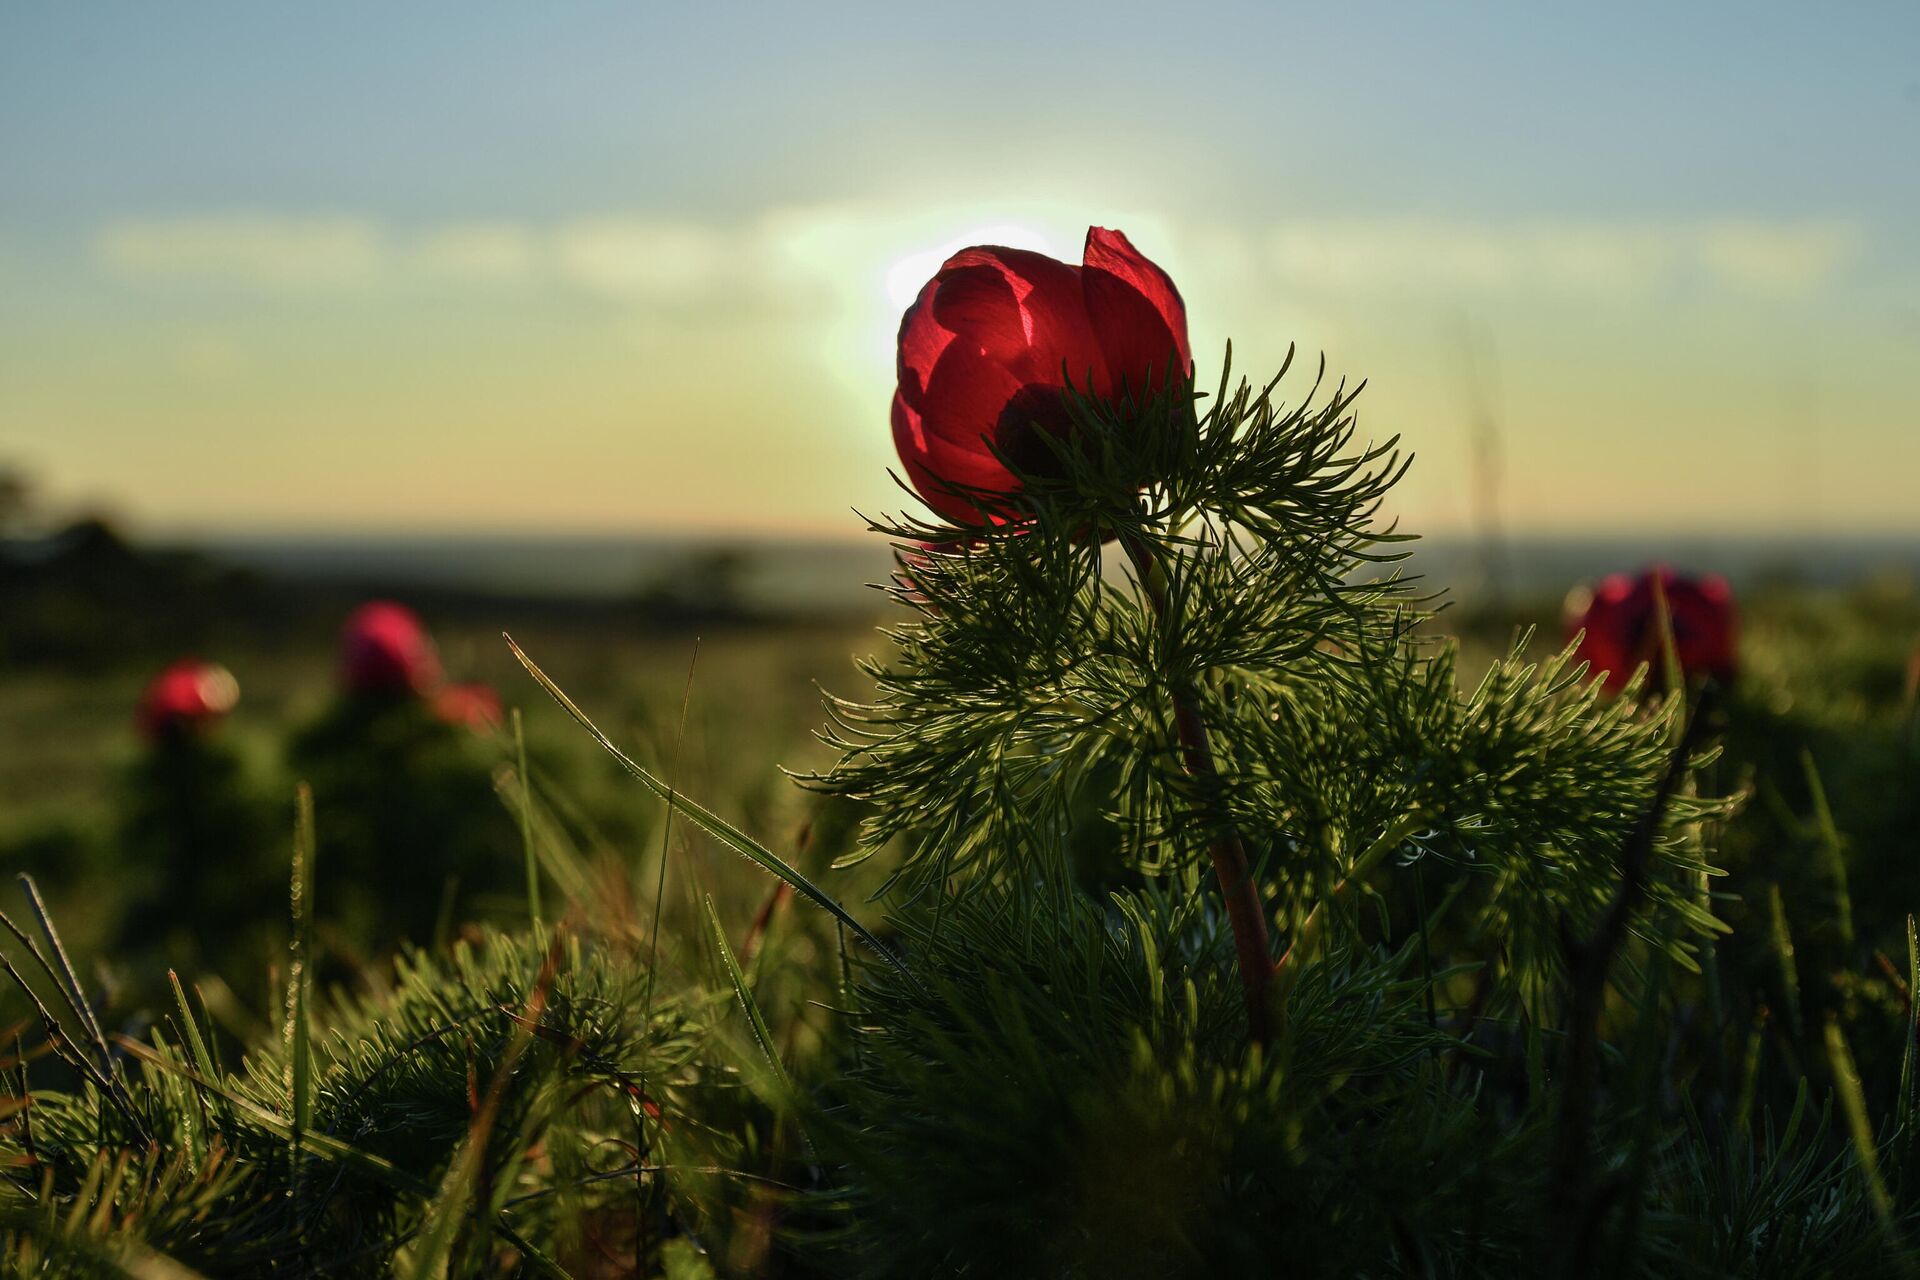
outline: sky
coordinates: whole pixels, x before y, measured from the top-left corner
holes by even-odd
[[[1515,533],[1726,530],[1920,533],[1920,4],[1299,5],[512,4],[0,5],[0,462],[26,468],[53,502],[98,504],[156,535],[279,531],[857,534],[862,512],[899,509],[887,415],[899,311],[949,250],[974,242],[1020,244],[1075,260],[1088,224],[1119,227],[1172,274],[1188,302],[1200,382],[1216,381],[1229,338],[1236,370],[1264,380],[1289,348],[1369,386],[1358,403],[1364,436],[1399,435],[1418,458],[1392,509],[1409,530],[1445,534],[1493,517]]]

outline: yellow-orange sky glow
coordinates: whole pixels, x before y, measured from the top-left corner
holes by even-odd
[[[1088,222],[1120,227],[1183,288],[1204,384],[1231,336],[1239,368],[1262,378],[1291,343],[1368,383],[1363,428],[1402,436],[1421,457],[1395,508],[1412,529],[1442,533],[1472,522],[1472,423],[1490,418],[1500,433],[1500,515],[1512,529],[1919,530],[1920,179],[1894,149],[1920,125],[1920,86],[1889,50],[1915,47],[1920,21],[1897,6],[1847,27],[1801,13],[1689,20],[1653,49],[1624,14],[1425,32],[1432,15],[1308,16],[1230,7],[1144,53],[1125,31],[1153,9],[1103,6],[1115,29],[1030,16],[1011,48],[856,4],[796,27],[588,6],[565,20],[449,6],[434,24],[351,7],[272,20],[239,6],[169,28],[137,6],[90,16],[10,8],[0,31],[0,462],[22,463],[59,498],[100,501],[159,532],[279,529],[858,532],[850,509],[897,508],[887,417],[898,312],[948,249],[982,238],[1076,257]],[[1772,73],[1814,67],[1812,86]]]

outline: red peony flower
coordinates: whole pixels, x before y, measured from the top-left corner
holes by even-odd
[[[988,443],[1029,470],[1041,470],[1050,455],[1032,430],[1063,434],[1071,424],[1062,391],[1070,384],[1083,395],[1148,397],[1192,373],[1184,303],[1169,277],[1116,231],[1089,228],[1081,267],[1039,253],[994,246],[966,248],[948,259],[903,317],[898,344],[898,387],[891,410],[895,442],[909,479],[930,508],[956,523],[984,523],[985,517],[975,504],[943,488],[943,483],[1012,494],[1019,482],[995,457]]]
[[[491,732],[502,723],[503,709],[499,695],[489,686],[477,683],[446,685],[434,695],[434,709],[437,716],[447,723],[469,728],[477,733]]]
[[[344,689],[355,694],[390,696],[431,693],[440,683],[441,671],[435,646],[415,613],[401,605],[378,601],[362,605],[349,619],[342,633],[339,673]]]
[[[1605,688],[1618,692],[1642,662],[1650,664],[1650,680],[1656,689],[1664,684],[1664,657],[1658,623],[1657,590],[1665,595],[1677,660],[1686,677],[1707,676],[1729,682],[1736,672],[1736,616],[1732,591],[1720,575],[1691,578],[1676,576],[1663,566],[1656,566],[1633,578],[1619,574],[1609,575],[1589,594],[1578,591],[1569,597],[1566,624],[1569,640],[1576,631],[1584,632],[1575,656],[1588,662],[1594,672],[1605,672]]]
[[[235,706],[240,692],[236,679],[224,666],[186,657],[165,668],[147,685],[136,709],[136,726],[144,737],[155,742],[196,732],[224,717]]]

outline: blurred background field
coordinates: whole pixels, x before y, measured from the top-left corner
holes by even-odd
[[[148,995],[171,962],[259,993],[286,931],[285,877],[296,783],[312,768],[301,743],[347,726],[336,751],[351,769],[387,769],[375,747],[358,763],[353,739],[365,730],[343,714],[338,635],[350,611],[367,598],[403,598],[425,615],[449,681],[487,685],[523,714],[530,769],[545,796],[539,818],[566,829],[541,841],[578,850],[583,863],[638,869],[658,865],[660,809],[527,678],[501,636],[509,630],[632,754],[775,846],[790,846],[807,815],[804,798],[778,770],[824,763],[811,734],[820,722],[818,680],[853,688],[852,653],[874,648],[872,590],[842,590],[835,604],[805,610],[742,583],[750,558],[722,547],[634,551],[624,591],[610,581],[590,595],[503,579],[504,590],[485,591],[472,568],[459,577],[400,571],[385,578],[370,562],[336,574],[125,545],[103,523],[87,521],[0,544],[0,779],[0,866],[37,876],[75,949]],[[393,917],[415,921],[403,934],[427,943],[441,882],[459,873],[450,858],[463,843],[493,851],[512,893],[466,901],[448,923],[525,916],[513,738],[507,721],[489,726],[432,726],[431,781],[390,804],[424,814],[412,828],[396,813],[328,813],[323,789],[321,830],[367,822],[421,830],[428,846],[396,851],[410,875],[385,884],[365,867],[321,870],[322,919],[345,893],[420,897]],[[208,736],[213,752],[233,759],[232,789],[254,810],[243,831],[205,836],[209,875],[248,869],[253,946],[210,928],[233,899],[197,906],[192,885],[166,885],[151,841],[138,838],[142,804],[167,804],[144,771],[170,754],[135,731],[134,710],[154,673],[184,653],[224,664],[241,685],[236,710]],[[351,936],[332,938],[343,955],[375,962],[400,939]],[[133,919],[142,912],[211,934],[202,945],[166,944],[163,922]],[[721,894],[760,892],[759,883],[711,857]]]
[[[659,808],[524,674],[501,637],[507,631],[634,756],[775,848],[794,848],[815,805],[779,771],[822,765],[820,689],[856,695],[863,685],[852,659],[884,649],[886,543],[671,540],[355,539],[216,544],[202,550],[127,545],[103,521],[58,521],[6,541],[0,654],[0,866],[39,877],[75,945],[94,962],[156,971],[161,962],[208,963],[246,975],[262,951],[226,958],[115,948],[139,932],[126,917],[158,899],[134,891],[149,874],[121,837],[146,747],[135,733],[132,713],[144,683],[170,659],[189,652],[232,669],[242,689],[237,710],[219,730],[268,823],[256,834],[261,938],[285,927],[277,873],[289,850],[292,789],[303,765],[295,745],[338,701],[338,628],[365,598],[405,599],[426,617],[449,680],[487,684],[523,716],[532,771],[552,792],[551,816],[585,857],[636,872],[658,865]],[[1864,912],[1885,926],[1920,902],[1920,839],[1913,784],[1920,746],[1914,710],[1920,657],[1920,547],[1890,539],[1819,543],[1605,539],[1497,543],[1445,538],[1417,545],[1404,571],[1420,573],[1447,604],[1429,630],[1460,638],[1465,681],[1530,630],[1529,653],[1545,658],[1563,645],[1562,600],[1569,588],[1656,557],[1726,569],[1739,591],[1742,674],[1725,778],[1753,792],[1728,858],[1757,857],[1753,842],[1797,840],[1815,819],[1805,765],[1823,779],[1845,857],[1876,879]],[[504,724],[457,735],[464,769],[508,790],[476,818],[513,885],[519,853],[512,736]],[[701,853],[715,885],[750,909],[761,880],[727,853]],[[475,909],[510,919],[522,910],[516,889]],[[437,884],[447,848],[414,851]],[[323,913],[332,883],[324,863],[319,874]]]

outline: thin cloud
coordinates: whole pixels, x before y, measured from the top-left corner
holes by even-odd
[[[111,223],[98,234],[94,247],[97,260],[111,273],[125,278],[171,280],[196,279],[238,282],[268,289],[334,288],[367,283],[379,274],[385,257],[381,232],[373,222],[354,218],[285,218],[244,215],[134,221]]]
[[[487,284],[518,284],[537,277],[549,264],[545,246],[531,230],[513,223],[458,223],[435,228],[419,238],[410,249],[409,261],[425,274],[454,281]]]
[[[117,277],[147,280],[224,279],[271,291],[403,284],[424,280],[491,286],[553,284],[626,302],[672,308],[769,301],[783,295],[810,297],[845,284],[848,270],[872,270],[859,287],[897,295],[937,267],[938,248],[961,230],[953,216],[869,206],[774,209],[761,218],[726,224],[642,217],[603,217],[539,226],[507,222],[453,222],[402,236],[367,219],[230,216],[116,222],[101,229],[93,245],[98,265]],[[1412,219],[1291,221],[1264,231],[1161,227],[1154,244],[1192,243],[1207,268],[1233,259],[1232,279],[1266,273],[1301,291],[1555,296],[1625,302],[1701,285],[1745,296],[1798,297],[1821,290],[1861,254],[1866,240],[1856,225],[1836,221],[1782,222],[1733,218],[1698,222],[1541,221],[1506,225]],[[1051,223],[992,228],[997,239],[1042,238]]]
[[[1848,223],[1767,223],[1749,220],[1691,223],[1540,222],[1505,226],[1413,220],[1343,221],[1288,223],[1274,230],[1267,241],[1266,264],[1291,284],[1334,291],[1352,290],[1461,293],[1530,292],[1593,298],[1637,299],[1701,277],[1742,292],[1798,297],[1824,286],[1859,251],[1863,240],[1857,228]]]
[[[750,238],[696,223],[629,219],[599,219],[564,224],[553,233],[550,245],[559,274],[569,282],[595,292],[636,299],[686,300],[708,292],[719,282],[748,270],[742,259],[752,247]]]
[[[1821,286],[1857,255],[1864,239],[1856,226],[1840,223],[1787,227],[1751,222],[1728,222],[1703,229],[1700,248],[1704,262],[1729,283],[1753,292],[1792,296],[1805,294]]]

